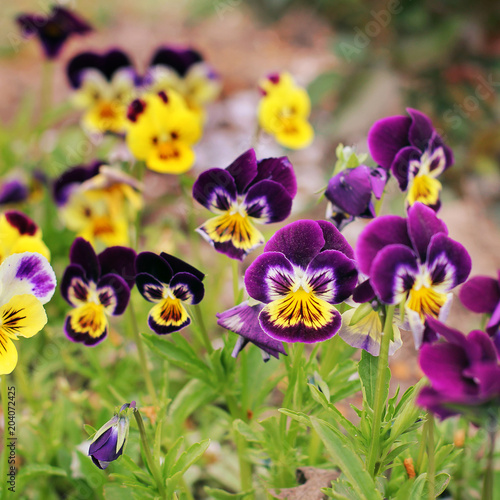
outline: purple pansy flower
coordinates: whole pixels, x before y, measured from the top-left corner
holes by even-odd
[[[22,32],[25,37],[38,36],[45,54],[48,59],[53,59],[57,57],[68,38],[74,34],[82,35],[92,31],[92,27],[85,21],[67,9],[59,6],[53,6],[50,15],[46,16],[35,14],[24,14],[17,17],[16,21],[21,28]]]
[[[122,455],[127,439],[129,431],[129,416],[131,412],[135,411],[135,401],[123,405],[115,414],[112,419],[102,426],[95,434],[89,448],[88,453],[95,465],[101,469],[106,469],[110,463]]]
[[[444,419],[457,414],[465,414],[478,424],[481,419],[481,414],[486,412],[492,406],[498,407],[500,403],[500,366],[498,354],[494,344],[488,334],[479,330],[474,330],[466,336],[460,332],[447,326],[433,318],[428,318],[429,326],[447,341],[430,345],[423,345],[419,355],[419,362],[422,370],[429,379],[431,386],[422,388],[416,403]]]
[[[108,331],[107,315],[121,315],[127,307],[135,278],[134,263],[136,256],[132,249],[119,246],[109,247],[97,256],[90,242],[78,237],[73,243],[70,252],[70,265],[66,268],[61,285],[61,293],[64,299],[75,309],[67,315],[64,327],[65,333],[70,340],[89,346],[93,346],[104,340]]]
[[[257,161],[254,150],[251,149],[241,155],[226,169],[216,168],[203,172],[193,186],[193,196],[198,202],[217,215],[196,229],[217,251],[225,254],[231,258],[241,260],[254,249],[264,243],[263,235],[253,226],[253,222],[265,224],[283,221],[291,213],[292,201],[297,191],[297,184],[292,165],[286,157],[265,159]]]
[[[446,225],[436,216],[433,210],[418,202],[409,208],[407,219],[392,215],[382,216],[369,223],[359,237],[356,252],[360,271],[370,277],[370,284],[381,302],[387,304],[405,304],[405,314],[408,318],[410,327],[414,336],[415,345],[418,349],[424,340],[431,340],[432,332],[423,325],[426,315],[441,319],[446,316],[452,295],[450,291],[467,279],[471,268],[471,259],[465,248],[459,243],[448,237]]]
[[[498,271],[498,279],[485,276],[477,276],[472,278],[463,285],[459,293],[459,297],[464,306],[474,312],[492,315],[491,316],[486,326],[486,332],[493,338],[496,344],[500,349],[500,271]]]
[[[278,359],[280,354],[287,355],[284,349],[282,342],[275,340],[265,333],[260,326],[259,319],[259,315],[265,304],[259,303],[250,306],[249,301],[246,301],[222,313],[217,313],[218,323],[221,326],[239,335],[239,336],[232,354],[235,359],[241,351],[250,342],[257,346],[262,352],[263,361],[268,362],[271,356]]]
[[[382,195],[388,178],[386,170],[379,168],[374,169],[364,165],[357,166],[359,167],[345,169],[331,178],[325,192],[325,196],[329,202],[326,216],[340,231],[357,217],[364,218],[374,218],[376,215],[372,198],[372,194],[379,200]]]
[[[191,320],[183,304],[197,304],[204,298],[204,286],[202,282],[205,275],[189,264],[173,256],[163,252],[159,255],[149,252],[143,252],[138,255],[136,262],[136,283],[139,291],[145,299],[156,304],[149,312],[148,321],[149,327],[156,333],[162,335],[178,331],[190,324]]]
[[[410,108],[406,110],[410,116],[393,116],[377,121],[370,130],[368,136],[368,144],[370,152],[375,162],[385,169],[390,170],[397,180],[402,191],[408,190],[407,201],[410,206],[419,201],[436,210],[440,207],[439,195],[441,188],[441,183],[435,178],[454,163],[452,151],[443,141],[434,128],[429,118],[418,110]]]
[[[25,183],[18,179],[12,179],[10,180],[4,181],[0,187],[0,205],[4,205],[9,204],[23,202],[28,198],[29,194],[29,188]]]
[[[250,265],[245,274],[245,286],[250,297],[265,304],[259,315],[260,326],[265,333],[275,340],[293,342],[313,343],[330,339],[341,327],[341,317],[334,305],[342,302],[350,296],[357,282],[357,273],[352,249],[334,225],[326,221],[301,220],[290,224],[276,232],[266,245],[263,253]]]

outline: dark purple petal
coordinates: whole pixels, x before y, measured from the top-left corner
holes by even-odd
[[[201,281],[204,279],[205,275],[199,270],[180,259],[172,255],[165,253],[166,252],[161,252],[160,256],[166,261],[172,270],[174,275],[181,272],[184,273],[189,273],[195,276]]]
[[[373,261],[381,250],[388,245],[397,244],[404,245],[412,249],[412,244],[408,236],[406,219],[398,216],[386,215],[375,219],[367,225],[360,235],[357,242],[356,253],[359,269],[365,274],[370,276],[370,271]]]
[[[500,288],[499,281],[493,278],[484,276],[477,276],[468,280],[461,288],[459,293],[459,297],[463,305],[468,309],[476,313],[487,313],[492,314],[495,310],[500,302]]]
[[[264,251],[267,252],[280,252],[284,254],[290,262],[305,269],[309,263],[325,246],[325,239],[323,235],[322,227],[317,222],[310,220],[301,220],[289,224],[276,232],[266,245]],[[326,221],[326,224],[330,224],[333,228],[335,227]]]
[[[170,283],[170,289],[175,297],[184,302],[191,304],[198,304],[203,299],[205,290],[202,282],[195,276],[187,272],[181,272],[175,274]]]
[[[354,259],[354,252],[351,246],[346,239],[340,232],[332,223],[323,220],[315,221],[320,227],[322,231],[325,242],[324,246],[321,249],[321,251],[330,250],[337,250],[344,254],[350,259]]]
[[[258,171],[256,176],[251,183],[254,184],[262,180],[272,180],[282,185],[287,191],[292,198],[294,198],[297,192],[297,182],[293,166],[287,157],[281,157],[277,158],[270,158],[259,160],[257,166]]]
[[[399,187],[402,191],[406,191],[408,185],[410,170],[410,162],[415,161],[420,161],[422,154],[420,150],[412,146],[408,146],[401,149],[396,155],[391,167],[391,172],[399,183]]]
[[[434,128],[430,119],[426,115],[419,111],[408,107],[407,111],[411,118],[411,124],[408,133],[409,143],[423,152],[426,150],[435,132]]]
[[[115,246],[106,249],[98,255],[98,259],[100,266],[102,275],[111,274],[119,275],[120,277],[124,279],[130,290],[134,286],[135,280],[135,264],[136,254],[134,250],[130,248],[121,246]]]
[[[63,173],[63,174],[54,181],[52,190],[54,199],[59,206],[64,205],[68,200],[73,189],[85,181],[95,176],[99,173],[100,166],[104,164],[104,161],[96,160],[87,165],[82,165],[71,168]]]
[[[445,144],[440,136],[435,132],[430,142],[429,147],[430,151],[432,152],[438,148],[443,148],[445,159],[446,164],[445,165],[445,170],[454,164],[454,156],[452,151],[450,147]]]
[[[88,454],[98,461],[111,462],[117,459],[123,452],[123,445],[117,452],[116,450],[118,435],[118,428],[114,426],[108,429],[95,441],[90,445]]]
[[[85,270],[80,265],[70,264],[65,271],[60,285],[61,295],[68,303],[74,307],[79,305],[76,301],[86,302],[88,298],[89,294],[88,282],[87,282]]]
[[[372,190],[374,195],[377,199],[381,198],[388,180],[389,175],[387,171],[382,168],[376,168],[374,169],[370,169],[371,180]]]
[[[387,304],[394,304],[400,301],[403,294],[412,288],[415,278],[419,271],[418,264],[415,253],[410,249],[403,245],[390,245],[381,250],[373,262],[371,269],[370,283],[381,301]]]
[[[246,301],[222,313],[217,313],[217,324],[239,335],[244,342],[238,342],[232,355],[236,357],[245,345],[249,342],[251,342],[266,353],[278,359],[280,354],[286,355],[282,342],[277,341],[268,336],[261,328],[258,317],[264,306],[260,304],[253,306],[249,306],[247,301]]]
[[[497,366],[497,360],[498,358],[494,343],[488,334],[480,330],[473,330],[466,337],[468,347],[467,349],[467,353],[471,363],[491,363]]]
[[[459,243],[442,233],[439,233],[433,236],[429,245],[427,255],[427,266],[431,274],[431,278],[433,285],[441,284],[446,287],[447,291],[464,282],[469,276],[472,264],[470,256],[465,248]]]
[[[237,190],[235,181],[230,173],[223,169],[215,168],[206,171],[201,174],[195,182],[193,186],[193,198],[210,211],[225,211],[229,210],[232,204],[236,202],[237,198]]]
[[[250,297],[263,303],[267,303],[278,298],[278,296],[286,294],[291,287],[294,274],[294,270],[292,264],[283,254],[278,252],[266,251],[253,262],[246,271],[244,278],[246,290]]]
[[[168,285],[173,275],[172,269],[165,259],[151,252],[142,252],[137,255],[135,263],[137,274],[144,273],[149,274],[161,282]],[[138,281],[136,280],[138,287],[140,286]]]
[[[417,201],[408,211],[408,233],[413,246],[422,262],[426,261],[428,247],[433,236],[441,233],[447,236],[448,232],[446,225],[438,218],[433,210]]]
[[[15,210],[11,210],[4,213],[4,215],[8,223],[18,231],[20,235],[26,235],[31,236],[35,235],[38,230],[38,227],[34,221],[23,213]]]
[[[136,277],[136,281],[137,287],[142,296],[147,300],[151,302],[156,302],[160,301],[163,297],[164,293],[167,289],[164,283],[161,282],[151,275],[147,273],[139,273]]]
[[[445,395],[444,395],[430,387],[423,387],[417,398],[417,404],[422,407],[435,414],[441,419],[445,419],[451,416],[457,415],[460,411],[452,409],[452,407],[446,407],[446,403],[450,404]]]
[[[373,125],[368,134],[368,145],[370,153],[375,162],[385,169],[389,169],[397,153],[403,148],[409,145],[408,134],[411,123],[411,118],[404,116],[392,116],[378,121]]]
[[[266,305],[260,314],[259,319],[263,331],[275,340],[289,342],[314,343],[324,341],[329,339],[337,333],[341,326],[341,315],[333,306],[323,302],[320,313],[315,313],[315,326],[310,326],[303,321],[296,322],[287,318],[279,318],[283,320],[277,323],[272,310],[272,304]],[[323,305],[330,305],[328,309]]]
[[[500,396],[500,367],[495,363],[478,363],[473,366],[467,371],[467,375],[474,379],[474,380],[478,386],[478,397],[481,399],[486,401],[494,397],[497,398]]]
[[[67,75],[72,87],[79,88],[82,83],[82,77],[85,71],[89,69],[94,69],[100,72],[107,80],[111,80],[114,74],[120,69],[132,67],[132,63],[129,57],[122,51],[118,49],[113,49],[101,55],[94,52],[83,52],[72,58],[69,62],[67,68]]]
[[[245,205],[248,216],[254,218],[259,219],[261,223],[270,223],[279,222],[285,220],[290,214],[292,206],[292,198],[283,186],[274,181],[268,180],[263,180],[251,186],[245,197]]]
[[[425,322],[437,333],[446,339],[450,343],[460,346],[465,350],[467,349],[467,345],[466,338],[461,332],[455,329],[449,327],[440,321],[428,315]]]
[[[101,278],[97,284],[97,292],[100,303],[105,307],[110,314],[115,315],[122,315],[128,304],[130,297],[130,289],[128,283],[122,278],[116,274],[107,274]]]
[[[497,335],[499,331],[500,327],[500,302],[499,302],[496,307],[492,314],[492,315],[486,327],[486,332],[492,337]]]
[[[0,205],[2,205],[14,203],[18,203],[24,201],[28,198],[29,194],[29,190],[27,185],[19,180],[13,179],[2,184],[0,188]]]
[[[250,253],[247,250],[235,247],[232,241],[222,242],[223,243],[210,241],[209,242],[217,252],[221,253],[232,259],[243,261],[246,256]],[[201,228],[198,232],[204,232]]]
[[[76,264],[83,268],[85,272],[88,281],[97,282],[101,274],[99,262],[96,254],[91,244],[83,238],[79,237],[74,240],[74,241],[71,247],[69,256],[71,264]]]
[[[354,289],[353,294],[353,300],[358,303],[372,302],[376,298],[375,293],[369,279],[367,279],[361,283]]]
[[[241,155],[230,165],[224,170],[233,177],[238,194],[243,194],[257,174],[257,161],[254,149],[252,148]]]
[[[355,261],[348,258],[341,252],[334,250],[326,250],[317,255],[310,263],[306,271],[307,281],[308,285],[312,288],[314,295],[332,304],[339,304],[348,298],[352,293],[357,283],[358,274],[355,265]]]
[[[159,47],[156,51],[149,65],[150,66],[161,65],[169,67],[173,69],[181,76],[185,76],[189,68],[194,64],[203,61],[202,56],[196,51],[190,48],[178,47]]]

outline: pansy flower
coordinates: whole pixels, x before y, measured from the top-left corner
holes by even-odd
[[[128,131],[126,139],[128,147],[136,158],[144,161],[149,169],[162,173],[180,174],[189,170],[195,162],[195,154],[191,147],[201,138],[202,129],[200,116],[188,107],[182,97],[175,90],[162,91],[157,94],[147,94],[131,103],[128,110]]]
[[[141,184],[136,180],[119,169],[105,165],[99,161],[95,161],[87,165],[76,166],[66,171],[53,183],[53,196],[60,209],[61,218],[66,226],[91,243],[102,241],[106,246],[127,245],[129,241],[129,227],[142,205]]]
[[[429,118],[418,110],[408,108],[408,116],[393,116],[377,121],[370,130],[368,136],[368,144],[370,152],[375,162],[392,173],[398,182],[401,191],[408,191],[407,202],[410,207],[418,201],[436,210],[440,208],[440,198],[441,184],[436,178],[454,163],[452,151],[443,141],[434,128]]]
[[[359,167],[345,169],[332,177],[325,192],[325,196],[329,202],[327,208],[326,218],[332,222],[340,231],[357,217],[362,218],[374,218],[376,215],[372,198],[372,194],[378,199],[382,197],[387,179],[387,172],[381,168],[374,169],[364,165],[357,166]]]
[[[225,254],[231,258],[242,260],[249,252],[265,242],[262,234],[254,227],[253,223],[267,224],[281,221],[287,218],[291,211],[292,201],[297,191],[296,180],[292,165],[286,157],[265,159],[257,161],[254,150],[250,149],[241,155],[227,169],[213,168],[202,173],[193,186],[193,197],[202,205],[217,215],[196,229],[217,251]]]
[[[419,394],[417,401],[419,405],[436,414],[442,419],[459,414],[464,414],[479,426],[492,412],[497,412],[500,405],[500,369],[499,354],[491,338],[484,331],[474,330],[465,336],[460,331],[450,328],[433,318],[428,318],[429,326],[447,341],[431,345],[427,344],[423,346],[419,354],[419,363],[422,370],[430,382],[430,387],[424,387]]]
[[[264,304],[259,316],[259,322],[263,331],[272,338],[278,341],[312,343],[327,340],[337,333],[341,325],[341,316],[334,305],[342,302],[350,296],[357,282],[357,272],[352,249],[340,232],[330,222],[322,221],[301,220],[290,224],[276,232],[266,245],[263,253],[250,265],[245,274],[245,286],[250,297]]]
[[[262,94],[258,108],[258,118],[259,126],[267,133],[273,136],[280,145],[292,149],[301,149],[307,147],[312,141],[314,137],[314,131],[308,120],[311,106],[310,99],[305,89],[296,85],[290,74],[286,73],[270,75],[258,84]]]
[[[65,270],[61,284],[61,293],[63,297],[74,309],[67,315],[64,327],[65,334],[70,340],[89,346],[93,346],[104,340],[108,332],[108,323],[107,316],[121,315],[125,310],[128,304],[130,296],[130,290],[134,284],[135,274],[134,270],[135,252],[129,248],[117,246],[111,247],[96,255],[92,245],[82,238],[78,238],[73,242],[70,252],[70,264]]]
[[[48,320],[43,305],[51,299],[56,286],[56,277],[46,258],[38,253],[24,252],[8,256],[0,266],[0,375],[10,374],[17,365],[18,355],[13,341],[18,340],[19,336],[30,338],[43,329]]]
[[[413,334],[416,348],[420,347],[424,339],[430,340],[432,332],[425,329],[424,323],[426,316],[442,319],[446,317],[452,296],[451,290],[466,280],[470,272],[471,266],[470,256],[462,245],[448,237],[446,225],[436,216],[433,210],[420,203],[416,203],[408,210],[408,218],[390,215],[379,217],[368,224],[359,237],[356,252],[360,271],[370,277],[370,284],[381,302],[385,304],[404,304],[405,313]]]
[[[149,312],[148,321],[149,327],[156,333],[162,335],[178,331],[189,325],[191,321],[184,304],[197,304],[204,298],[204,286],[202,282],[205,275],[189,264],[171,255],[164,253],[157,255],[151,252],[142,252],[137,256],[136,265],[136,283],[139,291],[145,299],[156,304]]]
[[[197,51],[190,48],[180,47],[160,47],[155,53],[150,63],[149,68],[143,80],[143,84],[148,92],[157,93],[161,91],[174,90],[182,96],[190,108],[201,112],[206,105],[216,99],[221,90],[221,83],[219,78],[212,68],[205,63],[201,54]]]
[[[114,49],[102,54],[91,52],[83,52],[71,59],[67,67],[67,74],[70,84],[75,90],[73,99],[76,106],[85,110],[82,121],[82,125],[87,131],[97,133],[111,132],[120,134],[126,132],[127,120],[126,116],[129,103],[135,98],[137,92],[136,85],[139,81],[138,77],[128,56],[121,50]]]
[[[275,340],[265,333],[260,326],[259,320],[259,316],[265,305],[261,303],[251,305],[249,301],[244,302],[228,310],[221,313],[217,313],[218,323],[222,327],[239,335],[232,354],[235,359],[241,351],[251,342],[261,350],[263,359],[266,363],[272,356],[279,359],[279,354],[287,355],[284,349],[282,342]]]
[[[0,262],[10,255],[25,252],[37,252],[44,256],[47,260],[50,259],[50,252],[42,239],[42,233],[40,229],[33,220],[21,212],[13,210],[0,214]]]
[[[19,203],[23,202],[27,200],[29,195],[29,189],[26,183],[21,180],[17,178],[13,178],[9,179],[6,179],[1,183],[0,188],[0,205],[7,205]]]
[[[45,56],[49,59],[53,59],[58,56],[67,40],[74,34],[83,35],[93,30],[88,23],[67,9],[60,6],[53,6],[50,15],[46,16],[35,14],[23,14],[18,16],[16,20],[21,29],[24,37],[38,36]]]
[[[459,293],[459,297],[463,305],[468,309],[476,313],[486,314],[490,315],[485,331],[491,336],[500,350],[500,270],[497,279],[485,276],[476,276],[467,281],[462,287]]]

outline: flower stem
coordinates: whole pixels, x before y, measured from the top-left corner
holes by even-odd
[[[484,479],[481,500],[493,500],[494,484],[494,457],[496,438],[496,425],[492,425],[488,430],[489,442],[489,448],[487,460],[486,470],[484,475]]]
[[[428,465],[427,470],[428,492],[428,496],[429,500],[435,500],[435,461],[434,428],[434,419],[433,414],[429,412],[426,421],[424,425],[427,426],[427,445]]]
[[[54,67],[54,63],[51,61],[44,61],[42,71],[42,76],[40,94],[40,114],[39,121],[42,122],[45,118],[47,110],[51,107],[52,103],[53,85]]]
[[[139,330],[134,308],[132,300],[129,302],[128,309],[131,322],[134,339],[138,352],[141,366],[148,391],[154,405],[158,406],[159,404],[154,385],[148,367],[148,363],[141,336]]]
[[[8,462],[8,429],[9,425],[8,418],[8,411],[7,388],[7,376],[2,374],[1,381],[1,393],[2,407],[4,419],[3,447],[2,460],[2,479],[3,485],[2,490],[2,500],[7,499],[7,484]]]
[[[233,292],[235,305],[239,304],[238,303],[240,291],[239,282],[239,268],[238,261],[233,259],[232,262],[232,266],[233,288]]]
[[[137,423],[141,439],[142,444],[142,448],[144,452],[148,466],[153,476],[162,499],[166,499],[166,493],[164,485],[160,471],[157,464],[154,460],[148,442],[143,420],[139,410],[134,410],[134,416]]]
[[[384,390],[386,383],[386,373],[388,366],[388,361],[390,341],[392,337],[392,325],[395,306],[391,305],[386,307],[386,314],[377,370],[376,388],[375,392],[376,396],[374,407],[374,412],[372,424],[372,428],[375,432],[371,442],[367,458],[367,470],[374,478],[376,475],[376,462],[379,455],[381,423],[382,419],[382,413],[386,403],[386,393]]]
[[[213,347],[208,334],[204,320],[203,315],[200,304],[196,304],[198,305],[194,305],[192,309],[197,325],[196,331],[198,332],[203,344],[205,347],[209,355],[214,351]]]

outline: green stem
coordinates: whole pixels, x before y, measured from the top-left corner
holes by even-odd
[[[8,416],[7,384],[7,376],[3,375],[1,378],[1,390],[2,407],[4,419],[3,449],[2,458],[2,500],[5,500],[7,497],[7,491],[8,457],[8,429],[9,425]]]
[[[208,332],[204,320],[203,313],[201,309],[201,304],[193,305],[192,311],[196,321],[197,327],[194,331],[198,332],[202,342],[206,349],[209,355],[214,351],[212,344],[208,335]]]
[[[44,121],[47,110],[52,106],[53,83],[54,69],[54,62],[46,60],[43,65],[42,72],[42,77],[40,95],[40,114],[39,121],[42,122]]]
[[[420,443],[419,451],[416,464],[416,473],[417,475],[421,473],[422,472],[423,464],[425,453],[427,438],[427,426],[424,425],[422,429],[422,433]]]
[[[130,302],[128,308],[135,343],[137,347],[141,367],[148,391],[154,405],[158,406],[159,404],[154,385],[148,367],[148,363],[141,336],[139,330],[134,308],[132,300]]]
[[[237,305],[239,298],[240,291],[239,282],[239,268],[238,261],[233,259],[232,258],[232,262],[233,292],[235,305]]]
[[[494,457],[496,437],[496,425],[488,429],[489,443],[489,449],[487,459],[486,471],[485,472],[481,500],[493,500],[494,484]]]
[[[428,465],[427,470],[428,492],[428,496],[429,500],[435,500],[435,456],[434,433],[434,419],[433,414],[429,412],[426,421],[424,425],[427,426],[427,443]]]
[[[149,468],[157,485],[161,498],[166,500],[166,493],[161,474],[157,464],[154,460],[149,446],[146,432],[140,411],[134,411],[134,416],[137,423],[141,439],[142,444],[142,448],[146,457],[146,460]]]
[[[392,337],[392,325],[395,306],[391,305],[386,307],[386,314],[377,370],[376,391],[375,389],[376,398],[374,407],[374,411],[372,427],[374,431],[374,435],[371,441],[367,459],[367,470],[375,479],[376,475],[376,463],[379,456],[380,441],[381,435],[380,436],[383,410],[386,404],[386,392],[384,388],[386,384],[386,373],[388,366],[388,360],[390,341]]]
[[[454,496],[455,500],[462,500],[463,487],[466,482],[466,470],[465,463],[466,445],[468,438],[469,426],[469,422],[464,418],[459,419],[459,430],[464,432],[463,442],[460,447],[462,448],[462,453],[459,455],[458,460],[457,470],[455,474],[455,478],[456,488]]]

